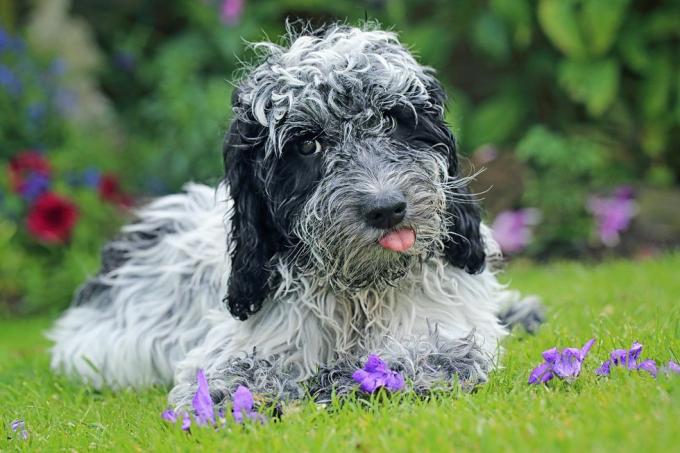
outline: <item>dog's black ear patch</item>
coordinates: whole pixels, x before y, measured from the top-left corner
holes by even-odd
[[[264,151],[259,137],[261,128],[254,123],[249,123],[235,118],[225,139],[223,152],[227,183],[233,202],[233,211],[231,215],[231,232],[230,236],[231,270],[228,283],[228,290],[225,300],[232,315],[237,319],[244,320],[250,315],[258,312],[272,287],[272,260],[278,249],[277,234],[268,221],[269,216],[266,203],[258,184],[257,167],[264,157]]]
[[[450,263],[472,274],[481,272],[485,266],[486,257],[484,245],[480,232],[481,218],[481,212],[478,202],[471,196],[467,187],[456,187],[447,197],[448,227],[448,236],[445,241],[445,247],[444,254]],[[457,179],[459,170],[456,140],[444,120],[443,115],[446,99],[446,95],[441,85],[435,79],[427,86],[431,101],[440,112],[440,118],[435,122],[436,134],[439,139],[447,145],[448,171],[451,180]]]

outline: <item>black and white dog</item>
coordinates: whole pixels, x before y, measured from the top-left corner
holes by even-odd
[[[498,282],[491,265],[500,251],[481,220],[478,206],[466,188],[469,178],[460,177],[455,140],[444,120],[445,95],[432,70],[419,64],[394,34],[368,24],[361,28],[339,25],[289,35],[286,45],[263,43],[254,46],[262,58],[240,82],[232,99],[234,118],[224,144],[225,183],[216,188],[190,183],[182,194],[164,196],[138,211],[138,221],[124,227],[119,237],[104,248],[102,270],[79,289],[72,306],[51,329],[53,368],[96,386],[120,388],[175,383],[169,401],[177,407],[188,403],[195,392],[196,369],[204,369],[216,402],[225,398],[239,383],[272,398],[298,398],[307,391],[320,400],[352,390],[351,374],[371,352],[379,355],[411,381],[415,391],[423,392],[455,380],[473,385],[486,380],[488,372],[499,363],[500,343],[512,323],[522,322],[531,329],[541,320],[540,305],[535,299],[524,299]]]

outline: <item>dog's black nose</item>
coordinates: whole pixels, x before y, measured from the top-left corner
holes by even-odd
[[[387,229],[399,224],[405,218],[407,204],[404,195],[396,190],[392,192],[384,193],[380,194],[369,201],[364,206],[363,213],[366,221],[369,225],[376,228]]]

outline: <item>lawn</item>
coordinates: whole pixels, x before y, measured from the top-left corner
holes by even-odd
[[[563,263],[544,265],[513,264],[504,277],[523,292],[541,294],[549,310],[548,322],[535,337],[518,332],[506,341],[505,368],[493,373],[489,383],[470,394],[453,393],[437,395],[425,402],[404,394],[362,402],[354,400],[322,410],[310,402],[291,409],[280,422],[258,425],[234,426],[224,430],[196,429],[189,435],[163,422],[158,415],[165,407],[165,389],[157,388],[142,392],[98,393],[51,374],[48,368],[47,342],[41,333],[50,323],[49,318],[0,321],[0,414],[1,426],[0,449],[149,451],[185,450],[274,451],[382,451],[497,450],[670,451],[680,445],[680,375],[653,379],[648,374],[616,370],[610,378],[598,378],[593,372],[613,347],[628,348],[635,339],[644,345],[643,357],[666,363],[670,358],[680,359],[680,253],[644,262],[616,261],[598,265]],[[542,351],[553,346],[581,346],[592,336],[597,340],[576,383],[551,382],[548,386],[527,386],[528,371],[540,362]],[[30,437],[27,441],[11,438],[10,422],[23,417]]]

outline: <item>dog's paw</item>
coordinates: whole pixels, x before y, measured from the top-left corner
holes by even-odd
[[[499,316],[500,321],[510,330],[516,325],[520,325],[529,333],[533,334],[537,332],[541,324],[545,322],[546,318],[544,305],[542,303],[540,298],[536,296],[529,296],[508,306]]]

